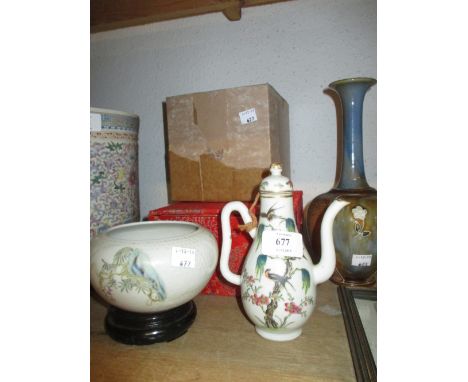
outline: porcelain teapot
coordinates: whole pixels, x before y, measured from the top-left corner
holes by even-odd
[[[254,324],[257,333],[264,338],[275,341],[286,341],[295,339],[301,335],[303,326],[313,312],[316,302],[316,285],[328,280],[334,271],[336,262],[332,231],[334,218],[348,202],[336,200],[329,206],[323,218],[321,229],[322,257],[319,263],[314,265],[309,254],[303,244],[302,235],[298,232],[293,211],[293,189],[291,181],[282,174],[281,164],[273,163],[270,169],[271,174],[262,181],[259,188],[260,200],[260,217],[256,225],[256,218],[242,202],[234,201],[226,204],[221,213],[222,235],[222,244],[220,262],[220,270],[226,280],[241,287],[241,294],[243,306],[248,317]],[[233,211],[239,212],[253,241],[244,263],[241,275],[232,273],[228,265],[232,242],[231,237],[230,216]]]

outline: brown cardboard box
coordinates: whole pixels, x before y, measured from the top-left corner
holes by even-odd
[[[290,176],[289,151],[289,108],[287,102],[268,84],[249,86],[169,97],[166,100],[168,139],[169,188],[171,201],[209,201],[252,200],[263,177],[267,175],[271,162],[282,162],[284,175]],[[253,109],[255,113],[244,113],[241,120],[240,113]]]

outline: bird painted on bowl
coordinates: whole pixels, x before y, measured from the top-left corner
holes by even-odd
[[[150,304],[165,300],[167,295],[163,282],[151,264],[149,257],[136,248],[129,247],[125,247],[119,249],[113,256],[112,262],[107,262],[103,259],[101,269],[98,275],[100,287],[109,298],[113,299],[112,295],[115,288],[127,293],[133,290],[138,294],[142,293],[148,297],[148,304]]]
[[[150,282],[151,285],[159,301],[165,300],[167,296],[164,286],[156,271],[151,264],[148,256],[147,255],[136,250],[135,250],[130,253],[128,261],[129,269],[130,273],[138,277],[141,277]]]

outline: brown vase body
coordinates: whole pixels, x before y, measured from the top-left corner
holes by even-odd
[[[323,216],[329,205],[337,198],[351,203],[341,210],[335,219],[333,233],[336,257],[336,268],[330,280],[340,285],[357,286],[372,285],[376,282],[377,266],[377,193],[375,189],[369,188],[365,190],[341,190],[333,189],[317,197],[306,207],[303,234],[305,243],[314,263],[319,263],[321,256],[320,228]],[[362,211],[367,211],[366,216],[362,220]]]

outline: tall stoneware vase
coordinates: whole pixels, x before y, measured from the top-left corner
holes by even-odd
[[[306,206],[303,230],[304,241],[315,264],[321,259],[320,227],[323,216],[328,206],[338,197],[351,203],[341,210],[335,219],[333,233],[336,256],[336,268],[330,280],[340,285],[361,286],[375,284],[377,272],[377,191],[368,185],[364,169],[362,135],[362,119],[363,103],[366,92],[377,82],[373,78],[352,78],[333,82],[329,86],[338,96],[341,102],[343,117],[342,161],[335,185],[330,191],[316,197]]]
[[[116,225],[138,221],[140,219],[138,177],[138,142],[139,116],[125,112],[105,109],[91,108],[90,149],[90,233],[91,239],[98,233]]]

